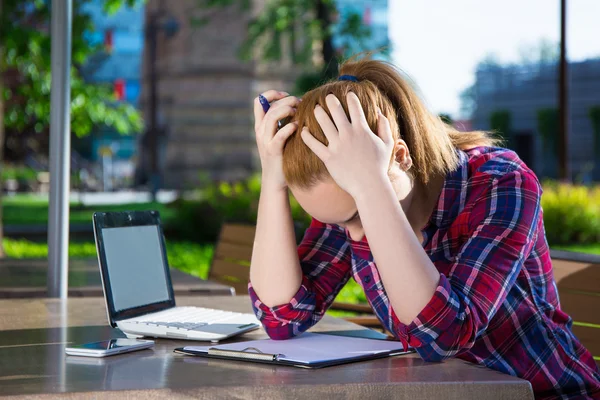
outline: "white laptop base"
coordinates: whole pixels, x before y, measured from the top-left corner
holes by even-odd
[[[245,313],[238,313],[212,309],[195,307],[175,307],[169,309],[125,320],[117,321],[117,325],[129,338],[140,337],[156,337],[217,342],[238,334],[259,328],[260,324],[253,314]]]
[[[111,325],[117,327],[129,337],[155,337],[207,341],[219,341],[260,327],[260,323],[252,313],[236,313],[214,309],[191,307],[176,307],[165,244],[158,211],[132,211],[130,212],[98,212],[93,215],[94,231],[108,319]]]

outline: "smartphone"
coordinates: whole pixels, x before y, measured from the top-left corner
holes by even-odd
[[[150,340],[143,340],[121,338],[89,343],[88,343],[65,348],[66,354],[78,356],[97,357],[103,357],[150,348],[154,346],[154,341]]]

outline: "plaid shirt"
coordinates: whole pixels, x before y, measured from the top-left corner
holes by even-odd
[[[425,361],[439,361],[449,357],[455,357],[530,381],[537,398],[600,398],[600,373],[591,355],[571,332],[572,319],[560,309],[548,246],[545,236],[540,201],[542,189],[534,173],[511,151],[498,148],[478,147],[465,152],[459,150],[460,166],[448,174],[436,208],[424,230],[424,249],[440,273],[440,281],[430,301],[408,326],[400,322],[391,306],[366,238],[359,242],[352,241],[342,227],[313,220],[298,249],[303,275],[301,287],[289,303],[271,308],[261,302],[250,284],[249,291],[255,312],[272,339],[286,339],[305,331],[318,322],[351,276],[361,285],[375,313],[387,329],[406,345],[412,346]]]

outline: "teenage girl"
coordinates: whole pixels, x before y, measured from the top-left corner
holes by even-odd
[[[571,332],[572,319],[561,311],[544,229],[540,200],[542,192],[538,179],[513,151],[495,146],[497,142],[485,132],[459,132],[428,111],[410,85],[392,65],[380,61],[364,60],[342,64],[340,77],[305,94],[302,100],[273,90],[263,93],[255,103],[255,131],[262,167],[262,183],[255,243],[251,262],[249,290],[255,312],[272,339],[286,339],[303,332],[318,322],[343,286],[352,277],[361,285],[371,306],[386,329],[406,345],[413,346],[424,361],[436,361],[455,357],[531,381],[537,398],[600,398],[600,373],[592,357]],[[313,221],[297,249],[288,195],[288,188]],[[278,121],[292,116],[292,121],[278,130]],[[271,102],[271,108],[265,113],[259,102]]]

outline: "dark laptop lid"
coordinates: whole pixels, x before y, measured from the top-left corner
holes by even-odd
[[[164,238],[158,211],[134,211],[132,212],[97,212],[93,214],[94,232],[108,315],[111,326],[116,326],[116,321],[130,318],[174,307],[175,302],[169,269]]]

